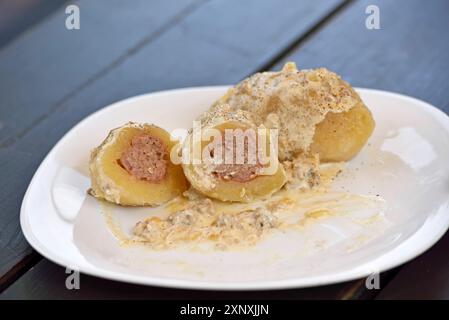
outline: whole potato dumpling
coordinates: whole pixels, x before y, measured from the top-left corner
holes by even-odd
[[[313,153],[318,153],[322,162],[334,162],[347,161],[351,159],[360,151],[367,141],[373,131],[375,126],[375,122],[369,109],[363,103],[359,103],[348,111],[339,113],[328,113],[323,121],[317,124],[313,141],[310,150]]]
[[[279,161],[291,161],[300,154],[319,153],[321,161],[345,161],[351,159],[360,151],[374,129],[374,121],[369,111],[355,90],[345,81],[335,73],[323,68],[304,70],[297,70],[295,63],[290,62],[285,64],[281,71],[257,73],[244,80],[232,88],[211,107],[212,112],[224,104],[228,105],[231,111],[243,110],[249,113],[256,125],[263,125],[268,128],[276,128],[279,132]]]

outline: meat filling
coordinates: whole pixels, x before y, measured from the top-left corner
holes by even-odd
[[[217,176],[224,180],[229,180],[239,182],[247,182],[253,180],[258,174],[261,167],[257,165],[243,164],[221,164],[216,167],[214,171]]]
[[[238,163],[237,158],[237,149],[235,144],[233,143],[229,147],[229,143],[223,142],[222,147],[225,154],[233,149],[233,163],[225,163],[217,165],[214,169],[213,174],[224,180],[240,182],[247,182],[252,180],[258,176],[263,165],[258,160],[256,151],[257,149],[256,140],[250,138],[244,141],[243,154],[242,158],[244,159],[243,163]]]
[[[123,168],[128,171],[128,173],[138,179],[157,183],[161,181],[165,178],[167,171],[167,167],[168,151],[164,143],[158,138],[149,135],[149,134],[144,133],[135,136],[131,141],[130,146],[123,152],[119,161]]]

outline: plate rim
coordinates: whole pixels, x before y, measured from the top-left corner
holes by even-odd
[[[268,290],[302,288],[333,284],[363,278],[370,275],[372,271],[357,266],[355,271],[350,268],[342,272],[308,277],[300,277],[277,280],[238,282],[233,281],[225,282],[180,279],[127,274],[123,272],[106,270],[98,267],[92,268],[82,268],[78,271],[84,274],[110,280],[143,285],[182,289],[213,290],[222,290],[226,291],[233,290]],[[168,95],[185,91],[226,90],[231,85],[221,85],[217,86],[201,86],[180,88],[146,93],[126,98],[103,107],[87,116],[70,128],[51,149],[43,159],[31,179],[23,198],[20,210],[20,224],[23,235],[31,247],[47,259],[63,267],[70,267],[71,263],[62,256],[49,250],[34,235],[27,214],[27,203],[38,176],[44,165],[57,149],[73,131],[80,127],[86,122],[101,115],[106,109],[117,108],[124,103],[130,103],[135,100],[157,95]],[[400,257],[388,262],[379,263],[376,270],[383,272],[403,264],[422,254],[440,240],[449,228],[449,214],[448,217],[440,227],[427,242],[421,244],[417,249],[407,252]],[[355,87],[354,89],[359,93],[363,92],[393,97],[408,100],[418,107],[428,112],[445,127],[449,135],[449,116],[441,110],[427,102],[407,95],[389,91],[375,89]],[[394,251],[401,245],[411,240],[426,225],[424,224],[400,244],[385,252],[377,258],[367,263],[373,263],[381,258],[386,254]],[[448,207],[443,212],[449,212]]]

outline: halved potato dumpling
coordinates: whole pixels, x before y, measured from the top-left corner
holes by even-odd
[[[259,149],[265,140],[266,146],[266,156],[270,155],[270,146],[269,130],[257,131],[256,127],[249,126],[246,119],[235,120],[235,114],[230,116],[231,120],[218,121],[205,130],[212,128],[221,133],[221,137],[218,141],[213,138],[207,141],[200,139],[194,139],[194,133],[190,134],[183,145],[183,156],[190,153],[190,161],[183,163],[184,172],[192,187],[205,195],[222,201],[247,202],[268,197],[281,188],[286,183],[286,175],[283,167],[278,160],[277,153],[271,157],[269,161],[259,162]],[[232,140],[232,148],[226,141],[226,132],[240,132],[245,133],[247,129],[254,129],[256,133],[251,144],[251,136],[243,136],[244,151],[242,155],[244,162],[237,162],[236,140]],[[223,156],[223,162],[226,158],[226,153],[233,149],[232,157],[234,162],[227,162],[217,163],[207,157],[199,159],[200,163],[193,163],[193,150],[201,150],[201,155],[208,154],[213,158],[214,152],[221,151]],[[250,162],[250,149],[256,154],[256,161]],[[212,145],[216,146],[215,142],[221,144],[221,148],[206,149]],[[256,151],[251,145],[256,147]]]
[[[181,165],[174,165],[169,158],[171,148],[176,144],[170,140],[169,132],[154,125],[127,123],[127,124],[110,132],[108,136],[100,146],[94,149],[91,155],[90,165],[91,187],[89,193],[94,196],[117,204],[129,206],[152,206],[164,203],[185,191],[187,187],[187,183]]]
[[[374,130],[375,124],[374,120],[370,111],[363,103],[359,103],[348,111],[339,113],[328,113],[323,121],[317,124],[315,130],[315,134],[310,149],[311,153],[318,153],[322,162],[334,162],[347,161],[353,158],[363,147]]]

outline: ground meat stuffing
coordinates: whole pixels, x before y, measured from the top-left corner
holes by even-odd
[[[164,143],[158,138],[149,135],[149,134],[144,133],[135,136],[131,141],[130,146],[123,152],[119,161],[123,168],[127,170],[130,174],[138,179],[153,182],[159,182],[163,180],[166,175],[167,169],[168,150]]]
[[[214,175],[224,180],[229,180],[239,182],[247,182],[252,180],[258,176],[263,165],[260,164],[257,157],[257,143],[255,138],[250,136],[249,138],[244,140],[243,148],[238,148],[234,142],[233,143],[223,142],[222,147],[225,159],[226,152],[233,152],[233,163],[225,163],[216,165],[213,171]],[[239,150],[244,154],[242,155],[243,163],[238,163],[237,159]]]
[[[239,164],[241,165],[233,164],[223,164],[217,166],[214,171],[214,174],[224,180],[229,180],[239,182],[246,182],[250,181],[255,178],[260,170],[260,166],[247,164]]]

